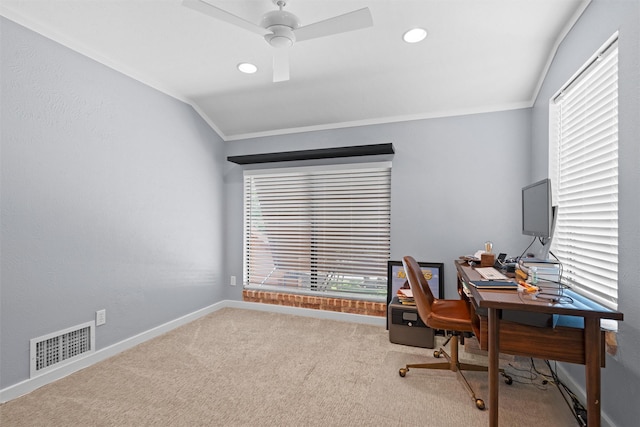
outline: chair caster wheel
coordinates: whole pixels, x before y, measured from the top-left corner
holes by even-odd
[[[441,351],[434,351],[433,355],[435,359],[436,358],[440,358],[441,353],[439,352]]]
[[[485,404],[483,400],[481,399],[476,399],[475,401],[476,407],[480,410],[484,410],[485,408]]]
[[[408,370],[409,369],[404,368],[400,368],[399,370],[399,374],[401,377],[405,377]]]
[[[511,376],[505,375],[505,380],[504,380],[507,385],[511,385],[513,384],[513,380]]]

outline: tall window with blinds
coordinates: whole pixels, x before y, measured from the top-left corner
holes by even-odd
[[[391,164],[387,162],[325,167],[307,167],[253,171],[244,171],[244,288],[376,301],[386,301],[387,278],[387,262],[390,257],[390,194]]]
[[[563,282],[612,308],[617,309],[618,255],[618,70],[617,34],[579,71],[550,102],[550,155],[549,162],[554,194],[553,198],[558,206],[552,252],[564,263]]]

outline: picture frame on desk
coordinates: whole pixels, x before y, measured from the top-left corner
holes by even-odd
[[[424,275],[435,298],[444,298],[444,263],[424,262],[418,262]],[[397,291],[403,287],[408,287],[404,267],[401,261],[388,261],[387,286],[387,306],[396,295]]]

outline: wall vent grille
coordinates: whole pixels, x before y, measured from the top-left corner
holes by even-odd
[[[31,377],[35,376],[67,364],[86,355],[95,351],[95,321],[91,321],[77,326],[36,338],[30,340],[30,373]]]

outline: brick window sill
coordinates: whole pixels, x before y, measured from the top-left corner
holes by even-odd
[[[278,305],[322,310],[356,314],[386,317],[387,308],[386,303],[322,297],[272,292],[245,289],[243,292],[243,301]]]

